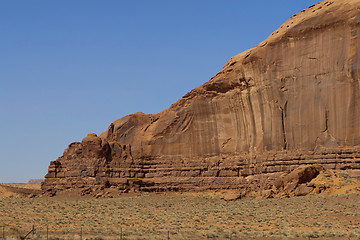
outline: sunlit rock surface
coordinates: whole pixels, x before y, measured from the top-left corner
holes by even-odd
[[[293,16],[264,41],[255,47],[231,58],[225,65],[222,70],[206,83],[190,92],[167,109],[157,114],[149,115],[137,113],[116,120],[98,137],[92,133],[80,143],[72,143],[65,151],[63,156],[51,162],[46,179],[42,186],[43,190],[56,190],[87,187],[115,187],[125,191],[133,190],[152,191],[180,191],[251,187],[255,188],[278,177],[282,172],[294,169],[301,165],[319,164],[326,168],[347,170],[350,175],[358,176],[360,167],[360,97],[359,77],[360,43],[359,39],[360,21],[360,0],[335,0],[321,2]]]

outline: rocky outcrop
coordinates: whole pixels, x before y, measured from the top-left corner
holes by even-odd
[[[191,91],[167,109],[157,114],[136,113],[115,121],[98,137],[92,133],[80,143],[73,143],[65,150],[64,155],[50,164],[49,171],[42,186],[44,190],[91,186],[114,186],[124,190],[160,191],[179,190],[199,190],[229,188],[257,187],[273,180],[284,172],[305,164],[320,164],[327,168],[344,168],[353,175],[359,175],[360,163],[360,114],[359,110],[360,98],[359,73],[360,61],[360,0],[334,0],[320,2],[292,17],[262,43],[251,49],[231,58],[219,73],[203,85]]]
[[[320,174],[320,172],[325,171],[323,167],[316,165],[312,166],[302,166],[294,170],[289,173],[285,173],[278,177],[274,182],[273,188],[265,191],[264,196],[267,197],[271,197],[278,196],[282,197],[301,196],[305,196],[311,193],[320,193],[327,188],[324,186],[317,186],[309,184],[310,182]]]
[[[43,182],[45,180],[43,179],[29,179],[27,183],[28,184],[39,184]]]
[[[337,194],[360,193],[360,180],[349,176],[345,171],[326,169],[319,165],[313,165],[311,166],[302,166],[292,171],[284,173],[264,188],[257,192],[243,191],[241,194],[237,193],[239,197],[244,197],[248,196],[264,198],[281,198],[312,195],[332,195]],[[236,200],[235,198],[230,200]]]
[[[60,158],[55,161],[50,162],[48,173],[45,177],[46,180],[41,189],[49,191],[75,188],[96,187],[101,188],[110,186],[109,178],[113,179],[112,183],[114,183],[114,178],[119,179],[122,184],[126,183],[126,177],[142,177],[135,173],[127,171],[127,172],[118,169],[132,169],[133,163],[133,159],[131,153],[130,145],[122,145],[116,142],[108,142],[98,137],[95,133],[91,133],[80,142],[71,143]]]

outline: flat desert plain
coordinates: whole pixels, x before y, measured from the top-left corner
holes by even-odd
[[[1,194],[0,205],[0,234],[7,239],[21,239],[34,228],[36,233],[30,233],[26,239],[169,239],[316,239],[360,239],[360,193],[324,195],[276,199],[258,199],[250,197],[233,201],[223,201],[223,197],[226,192],[186,193],[130,193],[114,198],[94,198],[63,196],[56,196],[51,198],[32,195],[28,190],[38,193],[41,185],[17,185],[1,184],[0,189]]]

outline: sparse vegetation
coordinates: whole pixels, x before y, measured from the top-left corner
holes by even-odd
[[[144,194],[141,193],[118,198],[106,199],[68,199],[46,198],[4,198],[0,200],[1,224],[5,224],[5,235],[19,238],[28,232],[34,224],[38,234],[45,239],[47,225],[51,239],[80,239],[81,228],[83,239],[117,239],[122,230],[123,239],[165,239],[169,230],[171,239],[229,239],[230,235],[234,239],[250,238],[257,239],[303,239],[308,237],[321,239],[332,238],[343,238],[358,239],[360,235],[359,225],[360,203],[360,194],[325,196],[312,196],[281,199],[244,199],[228,202],[221,200],[220,195],[212,193],[178,193]]]

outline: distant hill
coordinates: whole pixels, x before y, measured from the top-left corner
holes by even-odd
[[[30,179],[28,182],[28,184],[38,184],[43,182],[45,180],[43,179]]]

